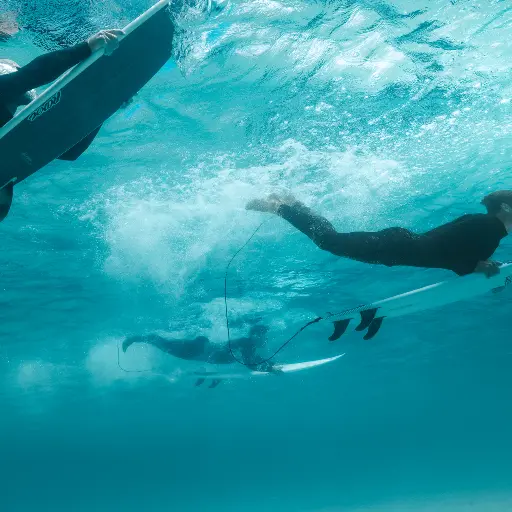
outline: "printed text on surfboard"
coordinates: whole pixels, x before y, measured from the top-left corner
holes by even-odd
[[[27,119],[31,122],[47,112],[59,103],[61,99],[61,91],[59,91],[38,108],[34,112],[29,115]]]

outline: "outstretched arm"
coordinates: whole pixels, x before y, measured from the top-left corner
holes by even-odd
[[[107,54],[111,53],[118,45],[118,37],[124,33],[120,30],[109,30],[100,32],[88,40],[73,47],[48,53],[38,57],[25,66],[21,67],[18,71],[0,76],[0,94],[2,101],[7,102],[14,100],[29,90],[45,85],[55,80],[66,71],[88,57],[95,51],[104,48]]]
[[[17,72],[6,74],[0,76],[0,94],[5,101],[14,100],[29,90],[45,85],[56,79],[67,70],[92,54],[87,41],[71,48],[52,52],[38,57],[25,66],[20,68]]]
[[[241,357],[244,364],[249,368],[256,369],[257,364],[260,360],[256,352],[256,348],[253,343],[252,344],[248,338],[245,344],[241,344],[237,347],[240,351]]]
[[[266,361],[264,357],[258,353],[254,344],[252,344],[241,351],[242,359],[243,362],[246,367],[252,370],[262,372],[279,372],[272,361]]]

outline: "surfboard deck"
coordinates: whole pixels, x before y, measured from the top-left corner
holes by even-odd
[[[2,159],[0,170],[0,188],[9,182],[20,182],[62,155],[94,131],[137,93],[159,70],[171,58],[174,27],[167,9],[170,0],[161,0],[124,29],[126,35],[122,38],[118,49],[110,56],[103,55],[103,51],[95,53],[63,75],[0,130],[0,152]]]
[[[384,318],[398,317],[409,314],[443,306],[456,302],[473,298],[488,293],[500,291],[512,284],[512,262],[501,265],[499,274],[490,278],[480,274],[473,274],[448,280],[379,301],[324,315],[321,319],[333,322],[335,327],[333,335],[328,339],[335,341],[352,328],[358,331],[367,331],[363,339],[372,339],[380,329]]]
[[[212,371],[195,371],[189,374],[190,376],[198,379],[215,380],[249,379],[253,377],[258,377],[293,373],[307,370],[334,362],[341,358],[346,354],[341,354],[333,357],[317,360],[298,363],[276,365],[277,372],[243,371],[224,372]]]

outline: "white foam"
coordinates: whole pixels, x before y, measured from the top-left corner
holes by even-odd
[[[41,360],[33,360],[20,363],[15,378],[15,382],[18,387],[25,391],[37,390],[39,392],[54,393],[57,383],[67,376],[69,372],[69,368],[64,365],[59,365],[49,362]]]
[[[95,197],[83,207],[82,220],[95,222],[109,249],[104,268],[108,274],[123,280],[149,280],[164,293],[179,298],[186,292],[186,288],[205,266],[215,267],[222,273],[230,256],[246,241],[248,236],[261,221],[267,219],[272,223],[275,240],[291,229],[278,219],[245,210],[246,203],[251,199],[277,191],[290,191],[315,208],[326,208],[328,216],[334,220],[340,217],[346,224],[344,229],[376,227],[380,213],[402,196],[408,182],[408,174],[398,162],[388,158],[380,158],[375,155],[362,155],[351,149],[344,151],[312,151],[296,141],[289,140],[276,150],[282,163],[256,167],[237,167],[235,163],[204,160],[201,167],[187,169],[188,185],[172,183],[166,176],[175,170],[165,169],[131,183],[115,187]]]
[[[120,352],[121,368],[118,364],[117,354],[118,346],[123,340],[113,338],[102,340],[92,347],[87,356],[85,362],[85,366],[91,377],[92,384],[96,386],[108,386],[118,381],[129,381],[133,382],[143,378],[147,379],[152,376],[153,369],[157,366],[155,360],[153,352],[149,351],[145,345],[131,347],[126,353]]]

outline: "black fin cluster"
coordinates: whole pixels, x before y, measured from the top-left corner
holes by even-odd
[[[355,330],[359,332],[363,331],[367,331],[363,338],[365,340],[371,340],[379,331],[385,317],[377,317],[378,308],[372,308],[360,312],[361,319],[359,324]],[[339,339],[346,331],[352,319],[351,318],[332,322],[334,326],[333,334],[329,337],[329,341],[333,342]]]

